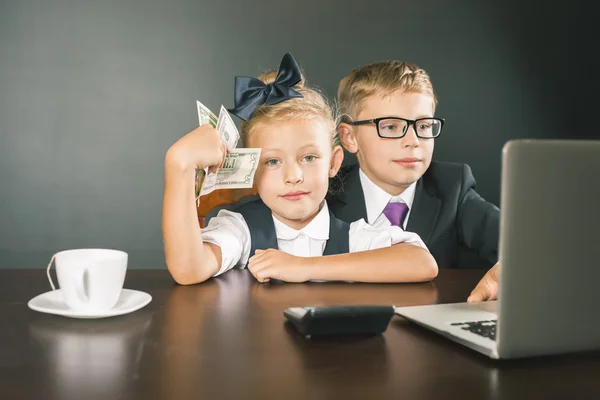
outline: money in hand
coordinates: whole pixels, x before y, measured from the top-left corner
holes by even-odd
[[[199,123],[200,126],[209,123],[214,127],[212,128],[216,128],[218,120],[214,113],[211,112],[210,109],[201,103],[202,102],[197,101],[197,107]]]
[[[206,175],[200,189],[199,196],[206,195],[217,189],[232,189],[251,188],[253,185],[255,173],[259,163],[261,148],[241,148],[234,150],[227,154],[226,158],[222,167],[216,173]]]
[[[216,128],[221,137],[227,145],[230,150],[236,148],[240,136],[236,126],[231,117],[225,108],[221,105],[219,116]]]
[[[212,111],[197,100],[197,105],[199,124],[203,125],[208,123],[215,127],[230,151],[226,156],[223,167],[218,169],[216,173],[208,173],[208,169],[200,170],[196,170],[196,175],[195,194],[197,199],[201,196],[208,194],[217,189],[232,189],[251,188],[253,185],[254,177],[260,157],[261,149],[247,149],[249,148],[236,149],[240,136],[236,126],[231,117],[225,108],[221,106],[218,119]]]

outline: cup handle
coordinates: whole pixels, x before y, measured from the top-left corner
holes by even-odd
[[[85,292],[84,277],[87,270],[83,267],[77,279],[78,283],[75,287],[76,294],[79,299],[82,303],[89,303],[89,297]],[[56,288],[51,277],[50,271],[52,264],[55,259],[56,254],[52,256],[52,257],[47,267],[47,277],[51,287],[53,291],[57,289]]]
[[[47,267],[47,274],[48,280],[53,291],[56,290],[55,286],[53,282],[50,274],[50,270],[56,254],[54,254],[51,259]]]

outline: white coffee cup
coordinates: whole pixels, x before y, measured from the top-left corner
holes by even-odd
[[[58,252],[52,258],[47,268],[47,274],[51,287],[56,290],[50,275],[50,269],[53,261],[55,262],[59,287],[63,295],[66,304],[71,310],[98,313],[107,311],[114,307],[118,300],[122,290],[127,269],[128,253],[119,250],[107,249],[75,249]]]

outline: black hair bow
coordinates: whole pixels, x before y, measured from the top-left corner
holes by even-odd
[[[293,57],[290,53],[286,53],[281,62],[276,79],[273,83],[267,84],[255,78],[243,76],[235,76],[235,108],[227,110],[246,122],[252,116],[257,108],[262,104],[273,105],[292,98],[302,98],[302,94],[299,93],[292,87],[302,80],[300,68]]]

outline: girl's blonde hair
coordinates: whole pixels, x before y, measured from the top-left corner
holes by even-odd
[[[281,122],[293,119],[304,119],[308,120],[319,119],[324,123],[332,137],[333,146],[340,144],[336,129],[337,123],[334,116],[333,109],[328,101],[321,91],[315,88],[306,87],[304,78],[292,88],[303,96],[289,99],[273,105],[264,104],[259,106],[248,120],[241,123],[241,137],[244,143],[247,143],[248,138],[258,125],[268,123]],[[277,76],[278,71],[270,71],[259,76],[258,79],[266,84],[270,84],[274,82]]]
[[[432,96],[434,111],[438,102],[428,73],[414,64],[393,60],[373,63],[354,70],[340,81],[338,92],[338,101],[339,111],[343,118],[355,119],[363,106],[365,99],[375,95],[388,95],[398,90],[408,93],[419,93]]]

